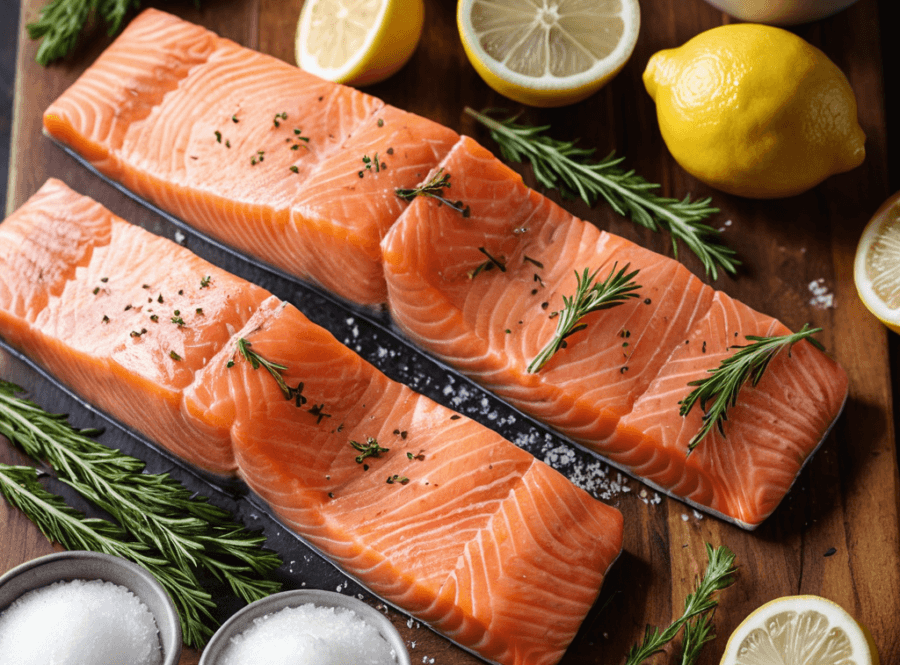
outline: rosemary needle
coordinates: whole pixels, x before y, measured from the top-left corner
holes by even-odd
[[[591,274],[586,267],[581,275],[576,271],[576,293],[572,296],[563,296],[564,307],[558,314],[557,328],[553,337],[527,367],[527,373],[537,373],[564,344],[567,337],[585,328],[586,324],[579,323],[589,313],[614,307],[623,303],[629,298],[637,297],[636,291],[642,287],[633,281],[639,270],[627,273],[630,263],[616,272],[617,264],[615,264],[604,281],[596,281],[599,268]]]
[[[452,201],[444,197],[443,189],[451,187],[450,180],[450,173],[443,173],[443,167],[440,167],[430,180],[418,187],[410,189],[404,188],[396,188],[395,193],[398,197],[408,202],[410,202],[418,196],[433,198],[461,213],[464,218],[468,218],[471,213],[470,207],[466,205],[461,201]]]
[[[681,662],[685,665],[694,662],[688,658],[696,658],[702,645],[711,639],[711,626],[709,621],[696,620],[694,619],[714,609],[719,602],[714,598],[716,592],[731,585],[735,571],[733,551],[724,546],[714,548],[707,542],[706,547],[708,562],[705,573],[694,592],[688,595],[685,600],[683,614],[661,633],[657,627],[646,626],[643,642],[639,645],[635,645],[628,653],[626,665],[637,665],[653,655],[660,652],[667,643],[673,639],[684,626],[683,643],[685,647],[685,659]]]
[[[200,647],[211,637],[216,623],[211,613],[215,606],[210,594],[198,586],[195,579],[154,553],[153,549],[134,539],[120,526],[107,520],[86,517],[66,504],[62,498],[45,490],[38,482],[37,470],[32,467],[0,464],[0,491],[12,505],[23,511],[38,527],[47,538],[70,550],[90,550],[125,558],[145,567],[164,587],[177,607],[181,622],[184,642],[190,645]]]
[[[48,413],[32,402],[15,396],[21,390],[13,384],[0,380],[0,432],[32,458],[49,462],[60,478],[119,522],[115,526],[145,549],[168,563],[171,570],[177,571],[177,585],[186,588],[185,593],[203,593],[194,571],[201,568],[228,584],[235,594],[248,603],[278,591],[280,584],[266,577],[282,563],[273,552],[262,549],[264,536],[249,531],[232,519],[230,513],[198,497],[166,474],[146,474],[143,461],[109,448],[90,437],[95,431],[74,429],[63,416]]]
[[[757,385],[772,358],[785,348],[789,349],[797,342],[805,339],[821,350],[825,348],[811,335],[821,332],[821,328],[809,329],[809,324],[805,324],[799,332],[782,336],[764,337],[746,335],[751,344],[733,347],[740,350],[721,361],[720,366],[708,370],[710,377],[690,382],[688,386],[696,386],[685,399],[680,402],[680,416],[686,416],[698,401],[703,412],[703,425],[688,444],[688,454],[716,427],[724,438],[724,423],[727,418],[727,410],[736,404],[740,389],[749,380],[752,386]]]
[[[594,149],[578,148],[573,141],[560,141],[544,135],[550,126],[532,126],[515,123],[516,117],[500,121],[467,107],[465,112],[490,129],[492,138],[499,144],[502,154],[506,159],[517,162],[530,161],[539,184],[549,188],[559,188],[564,195],[577,195],[589,205],[594,205],[601,196],[616,212],[653,231],[666,230],[671,234],[673,249],[677,257],[679,239],[701,260],[707,273],[716,279],[719,267],[732,274],[741,262],[734,258],[735,252],[721,243],[719,232],[702,221],[719,211],[710,205],[711,198],[693,201],[687,196],[682,200],[659,196],[651,191],[659,187],[631,171],[626,171],[619,166],[625,158],[612,154],[600,161],[592,160]]]

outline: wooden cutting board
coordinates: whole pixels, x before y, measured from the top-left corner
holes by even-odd
[[[623,663],[628,648],[641,639],[646,624],[665,626],[680,614],[684,598],[705,565],[704,542],[733,548],[740,568],[735,585],[723,593],[714,624],[719,637],[705,649],[701,664],[718,663],[728,635],[748,613],[767,600],[788,594],[814,593],[838,602],[870,628],[884,664],[900,662],[900,520],[898,516],[898,478],[886,331],[857,301],[851,266],[859,234],[871,214],[888,195],[886,129],[878,2],[864,0],[831,19],[798,28],[796,32],[825,51],[847,75],[860,103],[859,120],[868,137],[866,162],[854,171],[832,178],[805,195],[778,201],[751,201],[725,195],[700,184],[677,166],[661,141],[653,105],[640,82],[643,69],[652,52],[680,44],[704,30],[730,20],[701,0],[642,0],[641,36],[629,64],[610,85],[579,105],[553,110],[524,109],[489,90],[469,65],[459,43],[453,1],[427,0],[426,33],[412,61],[396,77],[366,90],[390,103],[447,125],[497,150],[489,136],[463,113],[463,106],[508,108],[533,123],[551,124],[556,138],[578,138],[602,156],[613,150],[627,157],[626,164],[673,196],[712,197],[721,212],[712,221],[744,263],[739,275],[708,282],[797,330],[806,322],[824,329],[820,339],[850,375],[850,397],[836,427],[774,515],[753,534],[696,512],[677,501],[659,497],[632,479],[606,499],[623,512],[626,526],[624,552],[608,576],[599,601],[562,663],[568,665]],[[170,238],[176,235],[172,225],[88,173],[41,135],[41,112],[92,62],[111,39],[96,29],[69,61],[45,69],[33,63],[37,45],[28,39],[23,26],[37,18],[41,0],[22,0],[8,212],[22,204],[49,177],[57,177],[131,221]],[[302,0],[203,0],[201,11],[185,0],[178,2],[145,2],[206,26],[242,44],[293,62],[294,29]],[[23,515],[0,501],[0,572],[54,549]],[[480,661],[396,613],[393,618],[410,644],[413,662],[455,665]],[[594,209],[569,200],[562,205],[583,218],[659,252],[672,255],[671,240],[635,226],[600,204]],[[0,377],[40,386],[31,369],[0,354]],[[0,442],[0,462],[23,461],[6,442]],[[698,261],[683,249],[679,256],[698,276],[704,274]],[[835,296],[832,306],[813,296],[815,287]],[[180,663],[196,663],[200,654],[188,648]],[[535,180],[527,169],[520,169],[532,186]]]

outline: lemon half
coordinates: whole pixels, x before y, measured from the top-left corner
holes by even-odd
[[[377,83],[396,73],[412,56],[421,37],[424,21],[424,0],[306,0],[301,10],[296,34],[295,55],[298,67],[327,80],[359,86]]]
[[[814,595],[801,595],[780,598],[766,603],[753,612],[743,621],[729,639],[719,665],[877,665],[878,657],[863,628],[842,608],[832,601]]]
[[[865,305],[877,318],[894,331],[900,333],[900,192],[897,192],[882,205],[866,226],[857,247],[854,268],[854,279],[859,296]]]
[[[582,0],[458,0],[457,23],[464,49],[474,68],[491,88],[510,99],[533,106],[552,107],[575,103],[596,92],[619,72],[631,56],[639,33],[640,12],[637,0],[600,0],[593,2]]]

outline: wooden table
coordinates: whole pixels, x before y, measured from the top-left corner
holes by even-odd
[[[858,301],[852,280],[852,260],[862,226],[898,182],[889,183],[885,89],[878,11],[892,3],[863,0],[834,18],[797,28],[796,32],[825,51],[847,75],[860,103],[859,118],[868,138],[865,164],[798,197],[776,201],[749,201],[713,191],[684,173],[668,154],[659,134],[653,104],[642,87],[641,74],[649,56],[730,19],[700,0],[642,0],[642,32],[630,63],[612,83],[584,103],[557,110],[524,110],[527,121],[553,124],[554,136],[577,138],[603,155],[613,149],[627,157],[627,164],[673,197],[710,195],[722,211],[713,221],[745,264],[737,277],[721,277],[711,284],[797,329],[807,322],[825,329],[821,339],[850,375],[850,398],[836,427],[775,514],[751,534],[710,517],[700,518],[678,501],[665,498],[658,502],[631,479],[630,491],[610,498],[626,517],[625,550],[608,577],[598,603],[562,663],[569,665],[623,662],[627,648],[641,638],[646,623],[664,626],[680,613],[683,600],[705,562],[703,542],[728,545],[736,552],[740,570],[735,586],[723,592],[714,625],[719,636],[705,651],[700,663],[718,663],[728,635],[749,612],[767,600],[788,594],[811,593],[834,599],[870,628],[884,664],[900,663],[900,518],[889,348],[898,344]],[[51,175],[98,199],[118,214],[157,233],[173,237],[171,225],[91,175],[41,136],[41,113],[111,41],[98,30],[69,61],[44,69],[33,63],[36,44],[28,40],[23,25],[36,19],[41,0],[23,0],[16,71],[17,89],[7,212],[15,209]],[[412,61],[395,77],[367,90],[392,104],[446,124],[496,149],[488,135],[463,114],[463,106],[520,108],[489,90],[469,65],[459,43],[451,0],[428,0],[425,35]],[[294,29],[302,0],[208,0],[199,11],[187,2],[147,2],[204,25],[243,44],[292,62]],[[54,549],[22,514],[0,502],[0,572]],[[473,657],[397,614],[394,621],[412,643],[412,661],[451,665],[479,662]],[[601,205],[592,210],[577,201],[563,205],[585,219],[660,252],[671,254],[669,239],[638,228]],[[33,372],[8,357],[0,357],[0,377],[35,382]],[[815,303],[809,286],[815,281],[835,297],[832,308]],[[0,462],[23,461],[6,442],[0,443]],[[679,257],[700,276],[702,266],[685,251]],[[200,654],[187,648],[180,663],[196,663]],[[883,49],[895,59],[898,47],[889,41]],[[72,414],[82,425],[90,414]]]

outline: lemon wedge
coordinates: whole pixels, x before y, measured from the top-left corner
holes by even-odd
[[[619,72],[631,56],[639,33],[640,12],[637,0],[599,0],[595,2],[580,0],[458,0],[457,23],[464,49],[472,65],[487,84],[499,93],[511,99],[531,106],[552,107],[575,103],[596,92]]]
[[[737,627],[727,643],[720,665],[849,665],[878,665],[878,656],[865,630],[842,608],[832,601],[814,595],[799,595],[779,598],[763,605],[753,612]]]
[[[411,57],[421,37],[424,21],[424,0],[306,0],[301,10],[296,33],[295,56],[299,67],[324,79],[356,86],[362,86],[377,83],[396,73]]]
[[[893,331],[900,333],[900,192],[897,192],[882,205],[866,226],[857,247],[854,268],[854,279],[859,296],[866,307],[880,320]]]

